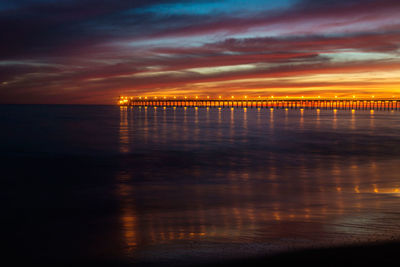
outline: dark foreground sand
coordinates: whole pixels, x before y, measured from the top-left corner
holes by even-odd
[[[251,258],[231,261],[210,262],[206,264],[198,264],[194,262],[188,265],[178,265],[174,263],[150,264],[114,261],[106,262],[89,262],[85,261],[75,262],[68,262],[68,260],[61,262],[21,262],[21,259],[15,259],[15,264],[25,263],[24,266],[84,266],[89,267],[96,266],[100,267],[151,266],[188,266],[192,267],[213,266],[220,266],[224,267],[237,266],[325,266],[399,266],[400,262],[400,242],[392,242],[388,243],[377,243],[373,244],[330,248],[324,248],[307,250],[303,250],[288,252],[266,257]],[[16,266],[13,263],[6,266]]]
[[[245,259],[233,262],[217,263],[214,265],[219,266],[285,266],[399,266],[400,262],[400,243],[393,242],[391,243],[344,247],[330,248],[323,248],[319,249],[305,250],[283,253],[273,256],[263,258]]]

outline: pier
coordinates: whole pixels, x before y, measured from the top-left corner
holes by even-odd
[[[204,107],[229,108],[233,107],[242,108],[254,108],[299,109],[329,109],[333,110],[337,109],[352,110],[399,110],[400,106],[400,99],[394,98],[377,98],[363,99],[319,98],[260,98],[249,99],[245,98],[201,98],[197,97],[193,98],[161,97],[120,97],[118,103],[120,106],[143,106],[166,107]]]

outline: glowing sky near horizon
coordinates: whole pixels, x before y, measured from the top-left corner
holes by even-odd
[[[90,103],[107,104],[114,103],[119,95],[135,96],[196,95],[264,95],[346,96],[355,95],[400,96],[400,1],[390,0],[323,0],[319,1],[305,0],[231,0],[219,1],[211,0],[189,1],[166,0],[133,1],[61,0],[57,1],[47,0],[26,1],[22,0],[2,0],[0,4],[0,28],[2,35],[0,46],[0,103]]]

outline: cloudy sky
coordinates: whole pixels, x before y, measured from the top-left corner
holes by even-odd
[[[136,96],[201,95],[296,96],[348,96],[355,95],[400,96],[400,0],[201,0],[197,1],[157,0],[135,1],[119,0],[0,0],[0,103],[67,103],[114,104],[119,95]]]

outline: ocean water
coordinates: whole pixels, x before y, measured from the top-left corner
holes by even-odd
[[[75,262],[94,261],[101,262],[184,263],[252,257],[303,248],[395,240],[400,238],[400,111],[301,110],[221,108],[158,108],[103,106],[0,106],[0,158],[2,167],[0,194],[2,214],[2,239],[7,248],[5,253],[16,261],[37,262]]]

